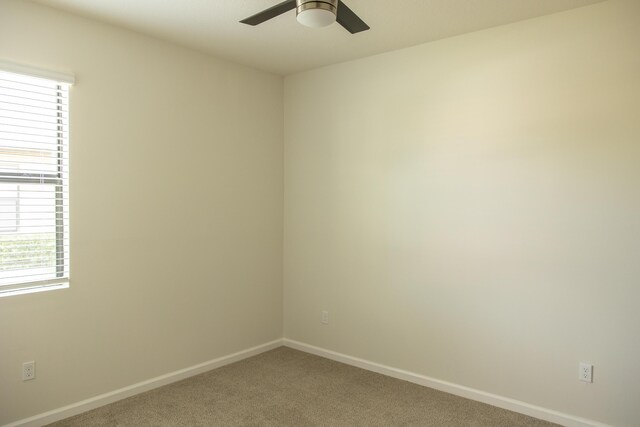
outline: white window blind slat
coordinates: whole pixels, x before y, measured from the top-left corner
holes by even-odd
[[[54,287],[69,282],[69,246],[68,171],[69,167],[68,140],[68,85],[64,81],[0,71],[0,296],[30,292],[39,287]]]

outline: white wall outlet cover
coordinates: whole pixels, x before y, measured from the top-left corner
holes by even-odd
[[[583,362],[582,361],[579,365],[579,379],[580,381],[592,383],[593,381],[593,365],[589,363]]]
[[[35,363],[34,361],[30,361],[28,362],[24,362],[22,366],[22,380],[25,381],[35,379]]]
[[[322,311],[321,314],[321,323],[324,324],[328,324],[329,322],[329,312],[327,311]]]

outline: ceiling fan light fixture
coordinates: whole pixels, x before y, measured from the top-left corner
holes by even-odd
[[[316,28],[328,26],[336,21],[338,0],[311,1],[312,0],[296,0],[296,18],[299,23],[308,27]]]

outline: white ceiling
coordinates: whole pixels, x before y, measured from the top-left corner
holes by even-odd
[[[603,0],[345,0],[346,4],[370,26],[371,30],[352,35],[337,24],[321,29],[312,29],[297,24],[294,10],[254,27],[242,24],[238,21],[280,2],[282,0],[32,0],[42,4],[79,14],[127,28],[259,69],[284,75],[304,70],[367,56],[465,33],[596,3]]]

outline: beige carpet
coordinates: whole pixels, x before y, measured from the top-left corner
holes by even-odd
[[[72,417],[51,425],[60,426],[438,426],[484,426],[491,427],[510,426],[555,426],[550,423],[392,378],[284,347],[257,356]]]

